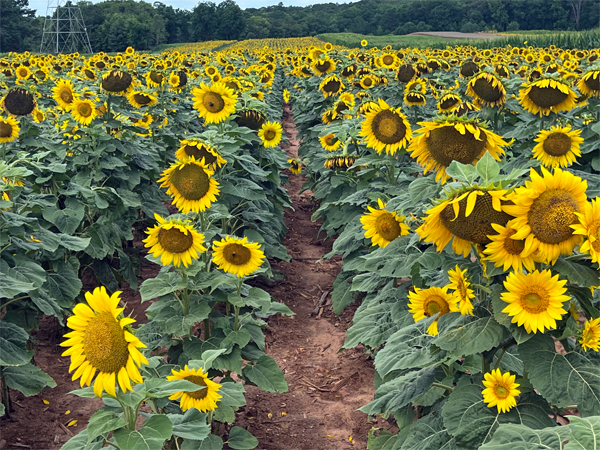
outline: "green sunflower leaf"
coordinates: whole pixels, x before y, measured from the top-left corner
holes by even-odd
[[[258,446],[259,442],[251,433],[244,429],[236,426],[232,427],[229,433],[229,437],[227,442],[229,446],[233,449],[240,450],[248,450],[253,449]]]
[[[494,434],[492,439],[478,449],[481,450],[562,450],[564,441],[568,439],[569,429],[567,426],[559,427],[550,427],[537,430],[531,428],[520,424],[502,424],[497,429]]]
[[[27,332],[18,326],[0,319],[0,366],[20,366],[28,363],[34,354],[34,350],[27,350],[26,346],[29,336]]]
[[[200,411],[195,408],[189,408],[183,415],[177,414],[168,414],[167,416],[171,421],[173,425],[173,435],[186,439],[190,439],[200,441],[204,440],[211,432],[207,423],[207,414]]]
[[[408,436],[400,448],[402,450],[429,450],[433,449],[440,450],[458,450],[455,438],[449,434],[444,424],[442,416],[438,413],[431,413],[420,419],[413,422],[410,426]]]
[[[166,440],[171,437],[173,426],[171,420],[165,415],[154,415],[146,420],[139,430],[132,430],[121,428],[114,431],[113,437],[121,450],[160,450]]]
[[[88,444],[97,437],[124,426],[128,423],[123,419],[123,414],[118,414],[112,411],[106,410],[98,410],[89,420],[87,429],[88,439]]]
[[[568,438],[569,442],[564,446],[564,450],[600,450],[600,417],[597,416],[585,418],[570,415],[566,416],[570,422],[569,427],[571,434]]]
[[[288,391],[288,386],[283,373],[273,358],[264,354],[254,365],[246,365],[243,370],[243,375],[248,378],[251,382],[255,384],[262,390],[273,393],[278,392],[284,393]]]
[[[28,362],[27,364],[18,366],[6,367],[3,370],[3,374],[5,378],[7,386],[12,389],[20,391],[26,396],[31,396],[40,393],[44,387],[56,387],[56,382],[47,374],[38,367]]]

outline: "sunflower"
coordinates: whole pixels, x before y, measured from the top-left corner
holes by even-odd
[[[600,351],[600,317],[595,319],[586,321],[579,342],[583,350],[586,351],[589,349],[593,350],[597,352]]]
[[[52,97],[58,104],[62,108],[67,111],[70,110],[74,101],[77,97],[74,92],[73,83],[69,80],[60,79],[52,89]]]
[[[429,317],[436,316],[435,321],[428,327],[427,332],[431,335],[435,335],[439,334],[437,324],[439,317],[447,313],[458,311],[456,299],[451,295],[447,293],[448,286],[442,288],[438,287],[432,287],[425,289],[420,289],[416,287],[414,292],[409,292],[408,296],[410,300],[409,305],[409,310],[413,315],[415,322]]]
[[[365,238],[372,240],[372,246],[378,245],[380,247],[384,248],[393,240],[402,235],[408,235],[410,230],[409,226],[404,223],[405,216],[398,216],[394,211],[390,212],[385,209],[386,204],[379,198],[378,203],[379,209],[368,206],[368,212],[361,217],[360,220],[365,230]]]
[[[524,109],[534,114],[548,115],[552,112],[568,111],[576,107],[576,101],[577,95],[567,84],[562,81],[551,78],[541,78],[529,83],[525,83],[523,88],[519,90],[520,103]]]
[[[361,40],[360,44],[362,47],[366,47],[368,45],[368,41],[363,39],[364,40]]]
[[[466,94],[475,98],[476,102],[484,106],[494,107],[497,106],[502,106],[506,100],[506,91],[503,84],[496,75],[487,72],[483,72],[474,76],[469,82],[467,86]]]
[[[501,299],[508,304],[502,311],[512,317],[511,321],[519,326],[524,326],[528,333],[539,331],[543,333],[545,329],[552,329],[556,327],[556,320],[560,320],[567,311],[563,307],[563,303],[570,300],[569,295],[564,295],[567,290],[564,286],[568,280],[560,280],[558,275],[552,276],[550,270],[536,271],[527,274],[515,272],[510,273],[504,282],[504,286],[508,292],[501,293]]]
[[[504,272],[511,268],[516,272],[522,272],[524,267],[530,272],[535,269],[535,263],[537,260],[531,252],[525,251],[525,239],[513,239],[513,235],[518,231],[514,226],[514,221],[510,221],[504,226],[497,224],[492,224],[491,226],[497,234],[487,236],[491,240],[482,252],[487,255],[484,259],[493,262],[496,267],[503,267]]]
[[[325,168],[334,170],[337,169],[348,169],[353,166],[356,160],[356,156],[345,154],[337,154],[339,155],[328,156],[323,164]]]
[[[98,287],[92,292],[86,292],[85,297],[88,304],[80,303],[73,308],[74,315],[68,318],[67,325],[72,331],[64,335],[68,339],[59,345],[63,347],[70,347],[61,356],[71,356],[70,372],[76,369],[72,379],[80,378],[80,386],[90,385],[94,376],[98,372],[94,384],[94,392],[96,396],[101,397],[103,390],[116,397],[115,382],[117,382],[123,392],[132,391],[131,382],[143,383],[138,367],[148,362],[138,349],[147,347],[126,328],[133,323],[135,319],[120,317],[124,308],[118,308],[121,292],[117,291],[109,297],[104,287]]]
[[[77,122],[83,125],[89,125],[97,115],[98,113],[93,102],[90,100],[83,99],[83,100],[76,99],[73,103],[70,111],[74,118]]]
[[[495,369],[490,373],[485,373],[483,383],[486,388],[482,392],[484,404],[485,402],[489,408],[496,406],[498,413],[508,412],[512,407],[516,406],[516,401],[515,397],[522,393],[517,388],[520,384],[515,383],[516,376],[506,372],[503,375],[499,369]]]
[[[203,211],[211,206],[211,202],[216,202],[216,197],[219,193],[218,182],[212,178],[214,172],[208,168],[208,166],[197,160],[193,157],[182,161],[177,161],[162,173],[163,177],[157,181],[162,182],[161,187],[167,187],[167,193],[173,197],[173,202],[182,213],[186,214],[191,211],[196,212]]]
[[[336,137],[334,133],[330,133],[326,135],[319,137],[319,140],[321,144],[324,149],[330,151],[334,151],[338,149],[341,145],[341,141]]]
[[[389,52],[385,52],[376,59],[376,63],[377,67],[389,69],[394,69],[397,65],[399,61],[397,56],[394,54]]]
[[[217,166],[220,167],[227,162],[219,153],[216,148],[205,142],[194,140],[180,140],[180,148],[176,151],[175,156],[177,159],[182,160],[192,157],[213,169]]]
[[[576,214],[585,210],[587,182],[566,171],[556,168],[553,175],[542,166],[542,177],[531,167],[530,172],[531,181],[526,181],[524,186],[518,187],[509,197],[515,204],[503,206],[504,211],[518,219],[514,223],[514,227],[517,231],[512,238],[517,239],[525,239],[525,250],[528,254],[538,250],[542,262],[554,264],[560,255],[570,255],[583,238],[573,233],[571,226],[578,222]]]
[[[336,65],[333,59],[326,57],[320,57],[313,60],[310,66],[316,75],[320,76],[328,74],[332,72],[336,69]]]
[[[18,136],[20,131],[19,122],[11,116],[6,118],[0,117],[0,143],[9,142],[15,140]]]
[[[252,110],[243,110],[238,112],[237,113],[237,117],[233,119],[237,125],[241,127],[243,126],[251,129],[257,131],[263,126],[266,121],[266,118],[264,114],[258,111]]]
[[[586,96],[596,97],[600,97],[600,69],[590,69],[584,74],[580,78],[577,83],[577,87],[582,94]]]
[[[262,126],[258,133],[258,136],[261,140],[265,148],[269,148],[277,146],[281,141],[283,130],[281,125],[277,122],[265,122]]]
[[[474,120],[462,119],[455,116],[448,116],[432,122],[418,122],[424,127],[415,131],[416,136],[411,143],[407,151],[411,153],[412,157],[417,159],[417,163],[423,167],[425,174],[432,170],[436,172],[436,180],[445,183],[450,177],[446,174],[446,169],[454,160],[464,164],[475,164],[487,151],[496,160],[500,160],[500,155],[505,153],[501,147],[509,145],[501,137],[490,131]]]
[[[15,73],[17,80],[26,80],[31,76],[31,72],[29,68],[25,66],[19,66],[15,69]]]
[[[241,278],[254,272],[260,267],[265,259],[264,253],[260,249],[259,243],[251,243],[247,241],[247,237],[241,238],[228,236],[218,242],[213,242],[213,262],[217,265],[219,269],[224,270],[225,272],[234,274]]]
[[[46,117],[43,111],[37,108],[32,113],[33,118],[36,123],[42,123],[46,118]]]
[[[111,94],[116,95],[124,95],[128,93],[132,88],[134,84],[133,81],[133,77],[127,72],[119,70],[115,70],[108,72],[103,76],[101,84],[101,88],[105,91]]]
[[[399,67],[396,76],[396,80],[400,82],[407,83],[411,81],[416,75],[416,71],[412,65],[408,64],[404,64]]]
[[[23,89],[15,87],[8,91],[0,103],[0,105],[10,116],[27,116],[33,112],[37,105],[35,97],[30,93]]]
[[[165,75],[157,71],[153,70],[149,71],[146,75],[146,84],[149,88],[153,88],[160,87],[166,80]]]
[[[459,95],[452,93],[447,93],[442,95],[437,104],[439,114],[449,113],[459,108],[462,102],[462,100]]]
[[[156,258],[160,256],[162,265],[164,266],[172,264],[178,268],[182,263],[186,268],[192,263],[192,259],[199,259],[199,254],[207,251],[203,245],[205,236],[195,231],[193,227],[189,221],[182,221],[175,219],[166,220],[157,214],[154,215],[159,224],[154,227],[147,230],[148,238],[144,239],[145,246],[150,248],[149,252]]]
[[[301,164],[299,160],[295,158],[291,158],[286,161],[291,165],[289,169],[292,173],[296,174],[300,174],[302,169]]]
[[[364,89],[368,89],[374,87],[377,83],[377,78],[370,74],[365,74],[367,75],[362,76],[359,82],[360,87]]]
[[[533,149],[533,155],[537,160],[541,161],[544,166],[553,168],[558,167],[566,167],[571,165],[576,161],[576,157],[582,156],[579,148],[580,144],[584,139],[580,137],[581,130],[575,130],[571,131],[571,125],[563,127],[558,126],[551,126],[551,130],[542,130],[538,135],[534,141],[539,143]]]
[[[365,119],[362,123],[361,128],[360,135],[366,138],[367,146],[376,150],[379,155],[384,149],[387,154],[394,155],[398,149],[405,147],[412,136],[410,125],[405,116],[400,112],[399,108],[392,108],[382,99],[378,99],[378,105],[373,110],[365,114]]]
[[[462,192],[455,193],[452,198],[443,200],[440,204],[426,211],[427,215],[424,223],[415,231],[420,235],[420,239],[435,244],[438,252],[442,251],[452,239],[452,248],[455,253],[467,257],[471,249],[471,243],[485,245],[491,242],[488,236],[493,234],[492,224],[506,225],[511,216],[501,210],[503,206],[508,203],[505,190],[481,189],[477,187],[471,187]]]
[[[134,90],[127,95],[128,100],[131,105],[136,108],[148,107],[156,104],[158,100],[155,94],[151,94],[140,91]]]
[[[583,253],[589,253],[593,262],[600,263],[600,197],[595,197],[590,203],[586,203],[584,209],[584,213],[575,213],[578,219],[578,222],[569,226],[574,230],[573,235],[582,235],[588,238],[584,243],[580,245],[579,251]]]
[[[473,315],[473,306],[471,302],[471,299],[475,298],[474,291],[468,287],[472,284],[468,280],[466,275],[467,269],[461,270],[457,264],[455,269],[450,269],[448,272],[450,283],[447,288],[454,291],[452,295],[458,303],[458,309],[462,315]]]
[[[284,89],[283,92],[283,99],[285,103],[289,103],[290,101],[290,93],[288,89]]]
[[[214,83],[209,86],[202,82],[200,88],[193,88],[191,92],[194,97],[194,108],[199,111],[199,116],[204,118],[206,123],[219,123],[228,118],[231,114],[235,112],[237,97],[232,89],[227,88],[224,83]]]
[[[422,93],[414,91],[406,91],[403,99],[404,103],[408,105],[409,106],[422,106],[426,104],[426,97]]]
[[[478,65],[474,62],[470,60],[462,64],[461,68],[459,70],[459,76],[465,78],[469,78],[473,76],[475,74],[480,71],[480,69]]]
[[[213,381],[208,378],[208,372],[204,373],[202,368],[194,369],[189,369],[186,364],[183,370],[177,371],[172,368],[172,375],[166,377],[168,381],[181,380],[188,380],[202,387],[195,391],[180,391],[169,396],[170,401],[180,399],[180,407],[184,412],[191,408],[195,408],[203,412],[214,411],[217,407],[217,402],[223,397],[218,392],[222,385]]]
[[[337,75],[333,74],[323,79],[318,88],[322,93],[325,98],[338,95],[345,87],[341,79]]]

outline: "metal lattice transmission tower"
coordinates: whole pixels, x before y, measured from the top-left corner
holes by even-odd
[[[84,53],[93,53],[80,8],[69,1],[59,0],[48,0],[46,16],[40,49],[40,53],[67,54],[81,51]]]

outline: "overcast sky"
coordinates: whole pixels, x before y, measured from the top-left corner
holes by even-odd
[[[258,8],[266,6],[275,5],[282,1],[285,6],[305,6],[318,3],[347,3],[352,0],[235,0],[238,5],[243,9],[250,8]],[[201,0],[160,0],[162,3],[173,6],[175,8],[187,9],[192,10]],[[48,0],[29,0],[29,8],[38,10],[36,12],[37,15],[45,16],[48,4]],[[52,1],[53,6],[56,6],[56,0]],[[211,0],[215,3],[219,3],[219,0]],[[60,0],[62,5],[67,0]],[[96,3],[100,0],[91,0],[92,2]],[[153,1],[148,1],[148,3],[153,3]]]

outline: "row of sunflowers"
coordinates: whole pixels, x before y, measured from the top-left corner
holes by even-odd
[[[286,75],[284,97],[289,97],[302,140],[298,154],[310,188],[319,205],[312,218],[322,220],[321,232],[336,239],[328,257],[341,254],[344,265],[333,286],[332,305],[337,315],[354,302],[359,302],[343,348],[362,346],[373,356],[376,371],[374,399],[360,411],[394,420],[399,431],[371,429],[367,448],[405,450],[531,448],[594,448],[600,429],[600,279],[600,70],[598,50],[514,47],[481,50],[468,46],[444,49],[375,49],[364,40],[360,50],[314,47],[306,55],[280,56]]]
[[[43,316],[53,316],[66,329],[63,356],[71,359],[69,370],[82,388],[72,393],[84,397],[101,397],[105,404],[90,419],[88,427],[63,445],[63,449],[94,449],[110,445],[122,449],[159,448],[217,448],[253,449],[259,442],[244,428],[233,426],[237,409],[245,404],[244,382],[269,392],[286,392],[288,386],[276,361],[265,353],[264,329],[269,316],[294,313],[249,280],[275,277],[267,258],[290,259],[281,241],[286,232],[282,211],[291,204],[285,188],[287,159],[280,147],[283,75],[272,51],[208,53],[204,48],[187,52],[171,49],[159,55],[141,54],[130,48],[116,56],[99,53],[91,56],[11,54],[0,60],[0,146],[2,267],[0,338],[0,374],[3,390],[0,414],[11,415],[10,390],[30,396],[57,384],[34,363],[31,332],[37,329]],[[123,281],[137,291],[140,266],[157,265],[156,276],[144,280],[138,289],[148,321],[133,327],[141,318],[132,316],[121,288]]]

